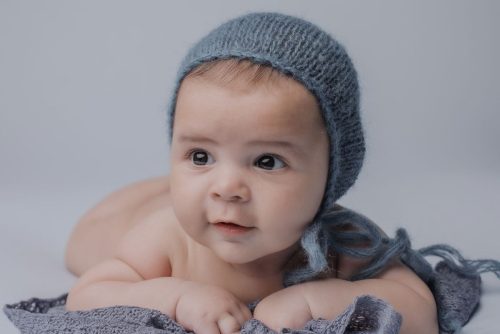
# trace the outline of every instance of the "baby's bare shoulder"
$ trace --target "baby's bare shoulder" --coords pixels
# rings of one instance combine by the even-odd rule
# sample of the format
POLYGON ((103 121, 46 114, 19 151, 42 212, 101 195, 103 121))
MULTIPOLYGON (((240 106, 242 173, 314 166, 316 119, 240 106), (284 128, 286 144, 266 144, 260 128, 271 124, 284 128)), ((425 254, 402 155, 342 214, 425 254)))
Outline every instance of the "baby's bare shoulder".
POLYGON ((82 220, 94 220, 103 219, 122 212, 135 210, 145 202, 161 194, 169 193, 169 176, 167 175, 135 182, 131 184, 113 192, 107 196, 85 214, 82 220))
POLYGON ((172 272, 172 261, 173 257, 182 254, 185 245, 183 236, 172 209, 169 205, 163 208, 153 211, 124 235, 117 247, 114 257, 119 259, 126 263, 142 276, 145 280, 160 277, 171 276, 172 272))
POLYGON ((168 176, 162 176, 134 183, 112 193, 102 200, 93 208, 83 215, 75 226, 67 243, 65 259, 68 270, 79 276, 95 265, 109 258, 114 254, 117 245, 126 233, 146 219, 146 217, 170 205, 169 182, 168 176))

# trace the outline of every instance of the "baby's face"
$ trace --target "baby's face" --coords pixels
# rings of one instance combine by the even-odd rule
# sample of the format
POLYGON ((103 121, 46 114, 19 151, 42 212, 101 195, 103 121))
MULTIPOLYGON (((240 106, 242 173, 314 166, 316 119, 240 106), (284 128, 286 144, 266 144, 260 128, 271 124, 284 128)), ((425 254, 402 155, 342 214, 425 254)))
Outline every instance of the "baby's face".
POLYGON ((306 226, 310 224, 321 203, 326 184, 328 165, 328 139, 315 98, 303 87, 291 79, 280 79, 281 83, 277 86, 261 85, 250 88, 243 83, 224 87, 201 78, 188 78, 182 83, 177 102, 171 150, 171 193, 174 212, 186 233, 198 242, 212 249, 215 254, 228 263, 241 264, 276 257, 272 255, 287 254, 295 248, 306 226))

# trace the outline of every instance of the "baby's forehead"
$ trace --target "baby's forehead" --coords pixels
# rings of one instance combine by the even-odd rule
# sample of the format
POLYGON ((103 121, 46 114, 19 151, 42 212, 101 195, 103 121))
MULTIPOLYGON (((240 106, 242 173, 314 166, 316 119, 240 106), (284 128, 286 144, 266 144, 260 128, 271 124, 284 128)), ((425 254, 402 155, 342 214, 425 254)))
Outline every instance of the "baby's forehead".
POLYGON ((319 108, 314 97, 297 83, 294 88, 286 89, 282 87, 272 88, 260 85, 223 85, 219 82, 196 78, 190 78, 184 82, 179 95, 175 115, 174 127, 176 135, 187 134, 205 134, 205 137, 223 137, 226 133, 228 137, 223 139, 233 141, 237 139, 250 138, 254 140, 262 138, 287 138, 296 141, 305 138, 309 141, 313 140, 321 132, 326 132, 319 108), (301 89, 296 91, 295 87, 301 89))
POLYGON ((202 109, 205 111, 198 116, 204 118, 211 117, 212 113, 221 110, 227 110, 227 117, 234 117, 240 109, 251 109, 254 111, 248 115, 254 118, 264 118, 276 125, 284 121, 307 118, 314 122, 322 121, 321 111, 314 95, 299 83, 294 80, 282 78, 279 84, 266 82, 254 83, 249 83, 243 80, 233 81, 229 84, 207 78, 188 78, 182 83, 178 98, 176 110, 177 117, 180 112, 185 113, 184 110, 202 109))
MULTIPOLYGON (((189 73, 182 81, 178 95, 174 119, 182 118, 181 124, 184 129, 199 129, 207 126, 210 119, 217 115, 222 115, 223 121, 220 122, 220 128, 242 122, 250 127, 254 127, 254 133, 276 132, 276 134, 290 132, 304 132, 308 129, 315 131, 324 130, 324 123, 321 111, 315 96, 304 86, 296 80, 268 66, 253 63, 243 60, 224 60, 200 65, 189 73)), ((174 121, 174 128, 178 121, 174 121)))

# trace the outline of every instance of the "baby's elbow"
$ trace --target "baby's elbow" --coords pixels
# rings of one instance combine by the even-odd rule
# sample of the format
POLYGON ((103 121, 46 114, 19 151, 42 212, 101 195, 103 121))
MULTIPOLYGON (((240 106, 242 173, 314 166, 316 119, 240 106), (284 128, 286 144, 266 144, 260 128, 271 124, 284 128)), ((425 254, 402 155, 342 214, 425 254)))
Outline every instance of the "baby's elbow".
POLYGON ((393 266, 384 272, 379 276, 377 281, 380 286, 388 295, 390 301, 403 316, 403 322, 401 330, 401 334, 429 334, 427 333, 435 334, 439 333, 438 315, 437 306, 433 294, 428 285, 423 282, 415 273, 403 264, 398 263, 393 266))
POLYGON ((65 309, 68 311, 82 311, 89 310, 101 307, 111 306, 112 304, 109 296, 106 290, 112 290, 114 289, 109 289, 112 282, 94 282, 83 285, 77 283, 69 292, 66 299, 65 309), (107 286, 100 285, 101 283, 106 283, 107 286))
POLYGON ((74 293, 70 292, 69 292, 67 297, 66 300, 65 309, 68 311, 75 311, 79 309, 78 306, 76 299, 75 301, 75 297, 74 293))
POLYGON ((83 310, 84 308, 81 302, 81 292, 82 288, 80 287, 74 286, 68 293, 66 300, 65 309, 68 311, 74 311, 83 310))
POLYGON ((93 302, 99 299, 99 289, 92 288, 94 284, 99 283, 99 281, 94 281, 88 280, 87 276, 81 276, 69 291, 66 299, 65 310, 70 311, 87 310, 93 308, 93 302))
POLYGON ((434 334, 438 334, 440 333, 439 329, 439 325, 437 313, 435 314, 433 314, 432 317, 429 322, 429 329, 428 333, 434 334))
POLYGON ((419 313, 417 316, 413 315, 403 314, 402 324, 401 329, 401 334, 439 334, 439 326, 437 313, 430 308, 426 309, 419 309, 415 311, 419 313), (413 318, 410 321, 409 317, 413 318))
POLYGON ((402 299, 399 300, 399 310, 402 315, 402 319, 401 334, 439 334, 439 328, 437 307, 433 296, 423 295, 416 293, 408 287, 404 287, 403 289, 409 289, 408 294, 402 294, 402 299))

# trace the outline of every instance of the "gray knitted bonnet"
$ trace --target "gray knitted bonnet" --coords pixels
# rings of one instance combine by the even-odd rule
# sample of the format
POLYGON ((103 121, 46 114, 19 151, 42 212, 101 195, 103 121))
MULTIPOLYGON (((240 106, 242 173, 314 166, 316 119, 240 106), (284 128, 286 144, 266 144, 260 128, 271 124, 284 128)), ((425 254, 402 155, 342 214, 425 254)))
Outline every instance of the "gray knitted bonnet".
POLYGON ((359 91, 356 72, 344 48, 328 34, 313 24, 302 19, 277 13, 251 13, 231 20, 219 26, 195 44, 186 55, 179 69, 169 110, 169 128, 171 141, 177 95, 181 82, 189 72, 202 63, 216 60, 232 58, 243 59, 270 66, 279 71, 294 78, 304 86, 317 98, 329 136, 330 150, 328 179, 322 204, 317 216, 333 206, 336 200, 342 196, 356 180, 362 165, 365 150, 363 132, 359 112, 359 91))

